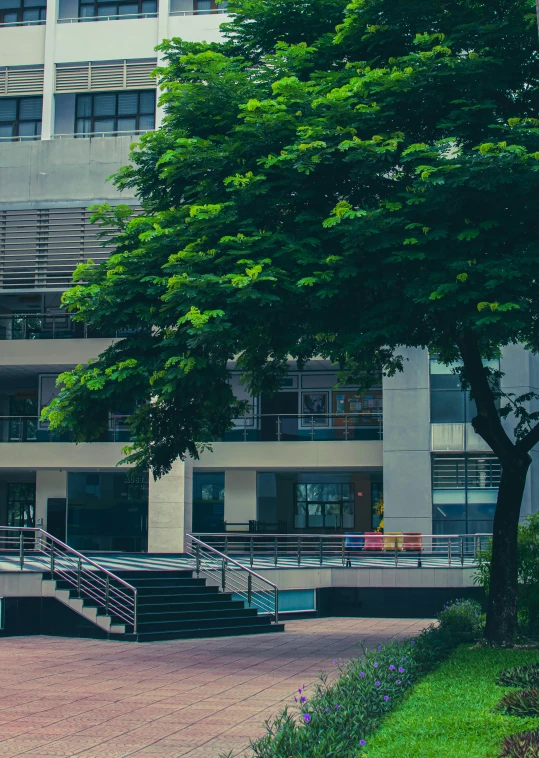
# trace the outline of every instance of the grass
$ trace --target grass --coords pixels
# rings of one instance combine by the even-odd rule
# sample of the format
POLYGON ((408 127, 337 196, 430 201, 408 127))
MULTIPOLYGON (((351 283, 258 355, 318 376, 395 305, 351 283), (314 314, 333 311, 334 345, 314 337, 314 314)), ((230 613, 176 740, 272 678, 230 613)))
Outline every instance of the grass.
POLYGON ((498 650, 461 646, 438 668, 416 684, 409 695, 383 722, 380 728, 368 739, 366 747, 361 754, 361 758, 431 758, 448 755, 452 758, 496 758, 499 754, 503 738, 512 733, 539 728, 539 719, 510 716, 492 710, 508 689, 495 684, 499 672, 510 667, 530 664, 539 662, 539 652, 526 650, 498 650))

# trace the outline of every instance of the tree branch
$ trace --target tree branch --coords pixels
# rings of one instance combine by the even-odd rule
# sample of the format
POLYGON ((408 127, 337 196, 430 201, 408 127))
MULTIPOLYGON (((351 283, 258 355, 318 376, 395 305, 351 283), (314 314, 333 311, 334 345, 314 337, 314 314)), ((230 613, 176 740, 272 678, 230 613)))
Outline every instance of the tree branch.
POLYGON ((525 452, 529 452, 535 445, 539 443, 539 424, 536 424, 536 426, 528 432, 528 434, 524 437, 516 444, 516 448, 520 450, 525 452))

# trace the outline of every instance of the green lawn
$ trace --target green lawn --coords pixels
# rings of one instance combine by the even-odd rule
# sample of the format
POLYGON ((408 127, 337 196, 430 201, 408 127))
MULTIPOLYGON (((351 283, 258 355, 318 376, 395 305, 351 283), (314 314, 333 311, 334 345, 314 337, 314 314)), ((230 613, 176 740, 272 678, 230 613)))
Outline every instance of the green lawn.
POLYGON ((417 684, 403 703, 387 717, 380 728, 367 741, 367 746, 361 754, 362 758, 435 758, 446 756, 453 758, 497 758, 504 735, 539 727, 539 719, 523 719, 503 715, 491 710, 508 689, 494 684, 498 671, 515 666, 539 662, 539 651, 499 650, 479 649, 462 646, 455 651, 451 658, 417 684))

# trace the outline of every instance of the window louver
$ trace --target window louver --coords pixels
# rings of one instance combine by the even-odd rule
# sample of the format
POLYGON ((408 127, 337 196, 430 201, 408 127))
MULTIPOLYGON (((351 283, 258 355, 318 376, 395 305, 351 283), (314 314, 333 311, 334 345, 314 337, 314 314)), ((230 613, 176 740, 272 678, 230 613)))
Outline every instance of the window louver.
POLYGON ((103 239, 98 236, 102 230, 98 226, 90 224, 91 212, 84 208, 0 211, 0 291, 23 290, 63 290, 70 286, 72 273, 78 264, 92 259, 96 264, 108 258, 112 250, 112 246, 102 247, 103 239))
POLYGON ((155 81, 149 76, 156 67, 157 63, 156 59, 140 61, 131 61, 127 60, 110 63, 90 62, 82 64, 57 65, 56 70, 56 76, 55 91, 59 93, 64 92, 91 91, 101 91, 127 89, 155 88, 155 81))
POLYGON ((42 94, 43 90, 44 72, 43 66, 36 67, 0 67, 0 96, 13 95, 27 95, 42 94))
POLYGON ((433 456, 432 463, 432 489, 462 489, 466 487, 470 489, 497 488, 500 482, 501 474, 501 465, 498 459, 493 456, 433 456))

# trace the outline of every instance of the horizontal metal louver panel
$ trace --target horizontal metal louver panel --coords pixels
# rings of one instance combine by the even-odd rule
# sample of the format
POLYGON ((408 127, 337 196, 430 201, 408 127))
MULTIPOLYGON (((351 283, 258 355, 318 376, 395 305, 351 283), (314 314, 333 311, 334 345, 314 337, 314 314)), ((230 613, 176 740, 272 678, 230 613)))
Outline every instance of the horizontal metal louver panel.
POLYGON ((65 289, 71 285, 73 272, 78 264, 91 259, 97 264, 108 258, 113 248, 109 246, 104 246, 100 228, 90 223, 91 212, 84 208, 0 211, 0 290, 65 289))
POLYGON ((14 95, 27 95, 40 94, 43 92, 44 70, 42 66, 40 67, 6 67, 0 68, 0 96, 14 95))
POLYGON ((131 61, 127 60, 110 63, 100 63, 90 62, 82 64, 57 65, 56 72, 55 92, 96 91, 110 91, 129 88, 137 89, 150 88, 155 88, 155 81, 149 76, 157 64, 156 59, 144 61, 131 61))
POLYGON ((500 482, 501 474, 501 464, 495 456, 473 456, 433 456, 432 465, 432 489, 470 489, 497 488, 500 482))

